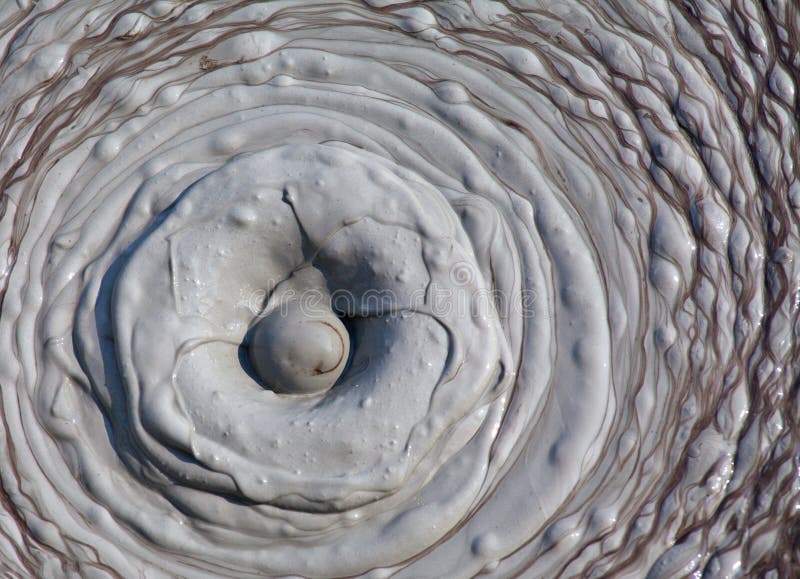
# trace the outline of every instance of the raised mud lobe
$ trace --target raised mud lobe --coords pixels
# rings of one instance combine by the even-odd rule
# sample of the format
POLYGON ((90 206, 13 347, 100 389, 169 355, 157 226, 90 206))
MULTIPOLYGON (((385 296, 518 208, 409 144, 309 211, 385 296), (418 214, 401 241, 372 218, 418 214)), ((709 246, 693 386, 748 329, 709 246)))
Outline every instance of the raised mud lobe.
POLYGON ((794 576, 800 574, 800 458, 798 212, 800 205, 797 92, 800 15, 792 2, 391 2, 119 2, 0 2, 0 359, 1 415, 0 567, 15 576, 367 577, 567 576, 666 577, 794 576), (280 356, 255 357, 276 314, 286 320, 291 362, 279 375, 280 356), (329 321, 341 340, 298 328, 317 319, 329 321))

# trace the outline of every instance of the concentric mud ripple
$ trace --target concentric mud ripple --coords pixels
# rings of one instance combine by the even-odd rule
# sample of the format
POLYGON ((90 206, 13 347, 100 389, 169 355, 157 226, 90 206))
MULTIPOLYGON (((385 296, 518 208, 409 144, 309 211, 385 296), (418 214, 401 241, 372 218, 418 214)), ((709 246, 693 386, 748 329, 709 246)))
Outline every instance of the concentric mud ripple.
POLYGON ((800 460, 798 212, 800 201, 796 96, 800 16, 791 2, 300 2, 20 2, 0 3, 3 58, 0 64, 0 252, 0 379, 2 402, 0 561, 9 576, 304 576, 308 577, 627 576, 789 576, 800 572, 800 460))

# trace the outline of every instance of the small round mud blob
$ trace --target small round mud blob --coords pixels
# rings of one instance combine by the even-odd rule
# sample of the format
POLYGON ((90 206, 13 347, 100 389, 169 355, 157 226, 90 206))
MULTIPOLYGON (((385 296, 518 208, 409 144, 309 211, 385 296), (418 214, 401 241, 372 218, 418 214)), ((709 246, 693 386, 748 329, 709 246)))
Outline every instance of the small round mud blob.
POLYGON ((317 394, 329 390, 337 381, 345 367, 349 353, 349 335, 341 320, 332 313, 307 312, 296 302, 275 309, 259 322, 254 329, 249 347, 250 362, 264 384, 275 392, 283 394, 317 394))

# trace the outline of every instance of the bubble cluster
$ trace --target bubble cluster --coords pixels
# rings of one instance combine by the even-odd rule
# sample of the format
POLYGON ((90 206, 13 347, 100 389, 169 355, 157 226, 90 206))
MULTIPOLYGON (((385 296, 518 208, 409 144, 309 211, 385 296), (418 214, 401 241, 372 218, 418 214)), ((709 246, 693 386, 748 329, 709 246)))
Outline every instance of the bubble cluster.
POLYGON ((790 2, 637 2, 149 1, 44 0, 9 3, 2 9, 0 79, 0 415, 0 562, 11 576, 370 577, 567 576, 789 576, 800 572, 800 366, 797 102, 800 14, 790 2))

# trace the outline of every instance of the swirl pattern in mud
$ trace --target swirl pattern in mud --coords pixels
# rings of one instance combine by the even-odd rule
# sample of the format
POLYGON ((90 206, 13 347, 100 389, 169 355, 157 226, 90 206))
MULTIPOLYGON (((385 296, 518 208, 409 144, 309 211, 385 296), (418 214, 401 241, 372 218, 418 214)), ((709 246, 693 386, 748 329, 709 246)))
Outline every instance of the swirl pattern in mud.
POLYGON ((800 15, 791 2, 492 2, 151 1, 0 3, 0 192, 0 334, 2 405, 0 561, 9 576, 198 576, 415 577, 518 576, 788 576, 800 572, 799 214, 797 88, 800 15))

